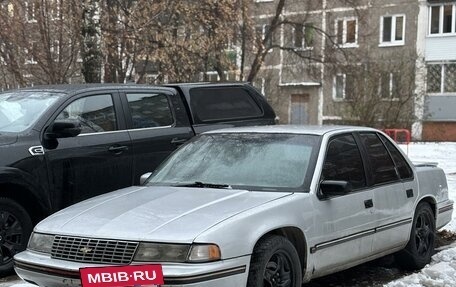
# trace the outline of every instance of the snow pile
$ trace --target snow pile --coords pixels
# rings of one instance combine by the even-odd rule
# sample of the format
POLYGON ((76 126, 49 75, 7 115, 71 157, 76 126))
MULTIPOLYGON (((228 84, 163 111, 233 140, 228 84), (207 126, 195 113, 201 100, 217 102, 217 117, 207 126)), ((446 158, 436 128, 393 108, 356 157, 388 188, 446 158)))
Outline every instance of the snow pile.
POLYGON ((441 251, 432 257, 432 263, 428 265, 419 272, 405 277, 387 284, 386 287, 438 287, 452 287, 456 286, 456 247, 455 247, 441 251))

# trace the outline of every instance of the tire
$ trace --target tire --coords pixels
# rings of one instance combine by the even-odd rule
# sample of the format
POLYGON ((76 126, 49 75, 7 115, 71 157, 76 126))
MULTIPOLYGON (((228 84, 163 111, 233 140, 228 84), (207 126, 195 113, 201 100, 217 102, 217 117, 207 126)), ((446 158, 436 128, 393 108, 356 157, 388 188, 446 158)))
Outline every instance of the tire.
POLYGON ((284 237, 275 235, 271 235, 263 238, 258 242, 254 248, 250 264, 247 287, 270 287, 274 286, 287 287, 301 287, 302 281, 302 272, 299 257, 295 248, 290 241, 284 237))
POLYGON ((26 249, 31 232, 33 227, 32 222, 30 217, 23 207, 16 202, 8 198, 0 198, 0 277, 2 277, 13 273, 13 256, 17 253, 26 249))
POLYGON ((396 260, 403 269, 410 270, 417 270, 422 268, 431 261, 431 257, 434 253, 435 236, 436 232, 435 225, 435 219, 434 214, 429 204, 425 202, 421 202, 416 208, 409 241, 405 249, 396 254, 396 260))

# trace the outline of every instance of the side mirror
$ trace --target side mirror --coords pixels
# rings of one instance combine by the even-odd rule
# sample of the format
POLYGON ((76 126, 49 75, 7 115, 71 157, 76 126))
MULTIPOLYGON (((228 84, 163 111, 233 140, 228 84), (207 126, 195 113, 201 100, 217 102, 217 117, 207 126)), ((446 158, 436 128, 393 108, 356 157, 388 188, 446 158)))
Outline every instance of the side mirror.
POLYGON ((320 199, 334 196, 338 196, 345 195, 352 191, 352 187, 350 183, 346 181, 330 180, 325 180, 320 183, 320 189, 318 193, 320 199))
POLYGON ((65 119, 67 120, 56 120, 48 129, 45 134, 46 138, 51 139, 53 139, 75 137, 80 134, 82 130, 80 122, 77 120, 71 120, 65 119))
POLYGON ((140 180, 140 184, 141 186, 145 184, 147 180, 152 174, 152 172, 147 172, 149 173, 146 173, 142 175, 141 174, 140 180))

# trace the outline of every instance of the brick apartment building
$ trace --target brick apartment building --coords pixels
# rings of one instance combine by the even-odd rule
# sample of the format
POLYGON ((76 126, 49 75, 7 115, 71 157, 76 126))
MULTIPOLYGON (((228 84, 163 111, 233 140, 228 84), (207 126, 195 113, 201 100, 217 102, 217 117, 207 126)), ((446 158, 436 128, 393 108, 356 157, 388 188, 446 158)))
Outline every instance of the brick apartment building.
MULTIPOLYGON (((320 1, 288 1, 281 15, 284 25, 275 32, 273 40, 279 48, 272 48, 266 58, 263 68, 255 81, 255 85, 264 92, 277 111, 282 123, 302 124, 355 123, 368 124, 380 127, 411 128, 415 139, 432 140, 456 140, 456 1, 379 0, 343 1, 324 0, 320 1)), ((267 31, 270 20, 274 15, 278 0, 255 0, 254 17, 259 31, 267 31)))

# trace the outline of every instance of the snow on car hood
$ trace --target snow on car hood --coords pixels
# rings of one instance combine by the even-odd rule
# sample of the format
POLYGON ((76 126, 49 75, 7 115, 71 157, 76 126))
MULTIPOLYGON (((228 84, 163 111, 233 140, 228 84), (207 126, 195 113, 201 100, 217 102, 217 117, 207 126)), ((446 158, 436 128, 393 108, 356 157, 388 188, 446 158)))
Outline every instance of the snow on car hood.
POLYGON ((239 213, 271 201, 292 194, 281 192, 251 192, 243 190, 196 188, 173 187, 131 187, 93 198, 67 208, 47 218, 37 225, 35 231, 45 233, 100 238, 113 238, 117 239, 185 243, 191 243, 196 236, 218 223, 239 213))

